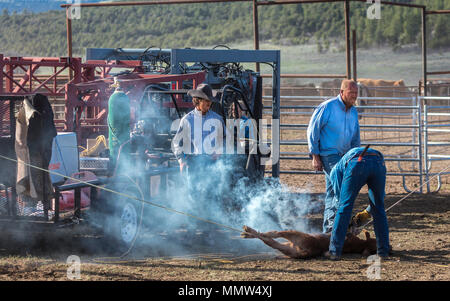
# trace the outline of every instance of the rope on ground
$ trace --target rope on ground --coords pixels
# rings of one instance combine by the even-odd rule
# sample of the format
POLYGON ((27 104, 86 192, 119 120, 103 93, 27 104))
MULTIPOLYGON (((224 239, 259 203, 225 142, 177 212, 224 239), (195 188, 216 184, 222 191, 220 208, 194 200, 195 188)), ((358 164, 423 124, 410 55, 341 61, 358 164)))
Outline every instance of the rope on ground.
MULTIPOLYGON (((168 207, 152 202, 144 200, 143 198, 138 198, 134 196, 123 193, 97 185, 78 179, 61 174, 57 172, 42 168, 31 164, 7 157, 0 155, 0 159, 1 158, 18 163, 20 163, 33 168, 70 179, 86 185, 128 198, 147 204, 175 213, 183 215, 205 222, 227 229, 237 232, 241 233, 242 230, 229 226, 200 217, 168 207)), ((450 169, 450 165, 433 176, 427 181, 420 186, 415 190, 412 191, 395 203, 385 210, 387 212, 391 209, 399 204, 407 198, 412 194, 417 192, 421 188, 435 178, 449 169, 450 169)), ((133 247, 137 237, 136 235, 129 249, 123 254, 119 258, 122 258, 129 254, 129 253, 133 247)), ((373 221, 372 219, 360 228, 363 229, 373 221)), ((142 220, 143 210, 143 206, 142 204, 141 217, 139 228, 140 229, 142 220)), ((142 190, 138 187, 139 190, 142 197, 142 190)), ((112 258, 116 258, 118 257, 109 257, 112 258)), ((102 262, 101 260, 96 262, 102 262)), ((129 177, 130 181, 132 179, 129 177)), ((133 180, 132 182, 136 184, 133 180)))

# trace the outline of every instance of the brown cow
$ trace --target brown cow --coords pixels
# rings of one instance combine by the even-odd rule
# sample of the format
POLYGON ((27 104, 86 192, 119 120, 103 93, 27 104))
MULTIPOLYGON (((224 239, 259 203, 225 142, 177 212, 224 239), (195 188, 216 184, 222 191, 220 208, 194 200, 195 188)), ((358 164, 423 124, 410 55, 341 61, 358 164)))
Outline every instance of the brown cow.
MULTIPOLYGON (((392 80, 372 79, 368 79, 362 78, 357 80, 360 87, 360 96, 371 97, 406 97, 411 96, 412 92, 405 86, 404 80, 392 80)), ((320 96, 333 96, 339 94, 342 79, 335 79, 330 81, 325 81, 320 84, 320 96)))
POLYGON ((367 88, 369 97, 408 97, 412 95, 412 93, 405 85, 404 80, 393 80, 371 79, 367 79, 361 78, 363 79, 358 79, 358 82, 362 87, 367 88))

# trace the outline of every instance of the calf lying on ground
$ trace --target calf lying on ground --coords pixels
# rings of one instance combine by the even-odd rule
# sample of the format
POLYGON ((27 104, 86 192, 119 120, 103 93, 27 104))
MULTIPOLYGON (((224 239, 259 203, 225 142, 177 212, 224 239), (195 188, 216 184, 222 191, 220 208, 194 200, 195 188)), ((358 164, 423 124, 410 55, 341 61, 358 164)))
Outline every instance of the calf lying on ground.
MULTIPOLYGON (((282 252, 284 254, 292 258, 301 259, 309 258, 323 255, 329 249, 330 238, 331 234, 309 234, 293 230, 283 231, 275 231, 260 233, 253 229, 247 226, 243 226, 244 232, 241 233, 241 237, 246 238, 257 238, 261 240, 267 245, 282 252), (280 243, 272 238, 283 238, 289 241, 285 243, 280 243)), ((366 240, 358 238, 359 237, 348 233, 344 244, 343 253, 359 253, 365 256, 376 253, 376 239, 370 238, 370 233, 365 231, 366 240)))

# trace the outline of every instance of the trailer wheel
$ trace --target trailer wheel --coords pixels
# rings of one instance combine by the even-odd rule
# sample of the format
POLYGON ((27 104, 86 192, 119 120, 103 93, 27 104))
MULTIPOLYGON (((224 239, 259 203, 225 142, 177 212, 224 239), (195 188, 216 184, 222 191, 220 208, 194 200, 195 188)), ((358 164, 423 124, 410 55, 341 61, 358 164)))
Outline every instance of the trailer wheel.
POLYGON ((144 204, 134 198, 140 199, 144 198, 139 188, 135 184, 129 183, 124 183, 112 185, 111 190, 117 191, 121 193, 121 195, 110 193, 105 201, 106 208, 103 225, 104 234, 109 248, 113 251, 121 252, 121 253, 130 251, 137 241, 138 236, 141 228, 144 208, 144 204))
POLYGON ((120 219, 119 229, 120 233, 120 239, 127 245, 132 243, 138 233, 139 218, 138 209, 132 202, 126 202, 121 210, 120 219))

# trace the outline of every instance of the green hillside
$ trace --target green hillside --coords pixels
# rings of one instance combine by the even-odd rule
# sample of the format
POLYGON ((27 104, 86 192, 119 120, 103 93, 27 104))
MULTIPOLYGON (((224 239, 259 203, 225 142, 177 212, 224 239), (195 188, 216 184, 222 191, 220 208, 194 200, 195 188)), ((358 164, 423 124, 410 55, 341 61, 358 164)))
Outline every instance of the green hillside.
MULTIPOLYGON (((229 3, 193 4, 129 7, 97 8, 81 8, 81 19, 73 21, 73 41, 74 55, 84 56, 86 47, 115 47, 146 48, 150 46, 166 48, 211 46, 215 45, 247 42, 253 40, 252 17, 252 4, 248 3, 229 3)), ((264 6, 259 7, 260 33, 261 42, 283 45, 296 45, 310 43, 317 43, 319 52, 332 51, 330 45, 336 46, 339 51, 344 47, 344 34, 343 3, 319 3, 315 4, 264 6)), ((66 35, 65 12, 61 10, 42 13, 11 14, 4 9, 0 17, 0 53, 42 56, 66 56, 66 35)), ((421 24, 420 9, 382 6, 381 20, 369 20, 365 14, 369 4, 352 2, 351 7, 351 28, 357 30, 359 47, 390 46, 397 48, 407 44, 421 43, 421 24)), ((429 17, 428 27, 429 47, 433 49, 450 47, 450 15, 434 15, 429 17)), ((450 9, 450 2, 446 0, 396 0, 402 2, 426 4, 429 10, 440 9, 450 9)))

